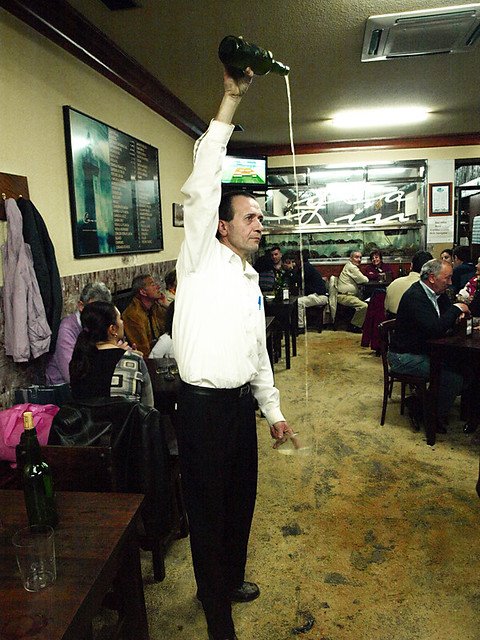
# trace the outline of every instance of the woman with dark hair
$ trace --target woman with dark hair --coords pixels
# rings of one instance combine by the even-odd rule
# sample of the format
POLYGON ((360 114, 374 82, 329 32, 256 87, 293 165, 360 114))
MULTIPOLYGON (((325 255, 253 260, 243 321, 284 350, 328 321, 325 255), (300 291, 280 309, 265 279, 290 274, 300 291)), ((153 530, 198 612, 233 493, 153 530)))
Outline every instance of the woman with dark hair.
POLYGON ((387 280, 387 274, 389 274, 391 279, 393 279, 393 270, 391 266, 383 263, 382 255, 380 249, 373 249, 370 254, 370 259, 371 263, 366 266, 365 275, 371 280, 380 280, 384 278, 387 280))
POLYGON ((111 302, 97 301, 86 305, 81 314, 81 323, 83 328, 77 340, 70 364, 70 381, 73 398, 80 401, 101 397, 121 396, 130 399, 139 401, 148 406, 153 407, 153 391, 147 368, 140 352, 131 350, 124 338, 123 322, 118 310, 111 302))

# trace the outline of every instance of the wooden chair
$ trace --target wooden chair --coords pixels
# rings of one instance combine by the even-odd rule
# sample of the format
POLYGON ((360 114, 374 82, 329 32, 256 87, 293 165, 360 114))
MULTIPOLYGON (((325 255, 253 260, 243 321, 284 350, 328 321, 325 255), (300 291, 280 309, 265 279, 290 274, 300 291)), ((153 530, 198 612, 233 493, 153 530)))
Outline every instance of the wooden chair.
POLYGON ((352 318, 355 312, 354 308, 339 304, 337 299, 338 291, 337 287, 338 283, 338 276, 331 275, 328 284, 329 296, 329 302, 330 312, 334 330, 342 329, 346 329, 352 318))
POLYGON ((403 374, 392 371, 389 365, 387 356, 390 344, 391 335, 395 328, 396 320, 392 319, 383 322, 378 325, 378 333, 384 373, 384 382, 382 411, 380 424, 384 426, 388 400, 392 395, 393 384, 397 381, 401 383, 401 401, 400 412, 403 416, 405 405, 405 393, 407 384, 413 387, 419 392, 421 397, 424 416, 427 415, 427 380, 423 378, 407 374, 403 374))

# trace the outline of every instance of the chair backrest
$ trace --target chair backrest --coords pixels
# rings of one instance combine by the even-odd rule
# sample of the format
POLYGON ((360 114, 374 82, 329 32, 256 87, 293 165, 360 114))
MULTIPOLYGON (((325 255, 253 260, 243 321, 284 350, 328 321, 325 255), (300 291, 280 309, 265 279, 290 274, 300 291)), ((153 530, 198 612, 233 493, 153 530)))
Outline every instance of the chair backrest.
POLYGON ((387 357, 390 344, 391 335, 395 329, 396 319, 389 319, 391 320, 386 320, 378 325, 378 333, 380 348, 384 370, 384 374, 388 375, 389 368, 388 361, 387 357))
POLYGON ((331 275, 328 282, 329 304, 332 324, 335 320, 337 305, 337 296, 338 292, 337 289, 338 281, 338 277, 334 275, 331 275))
MULTIPOLYGON (((118 483, 112 461, 112 451, 110 447, 101 446, 97 447, 90 447, 76 446, 72 447, 51 445, 41 446, 42 459, 49 465, 56 490, 62 491, 103 492, 119 492, 118 483)), ((21 488, 21 475, 25 459, 25 449, 17 447, 17 488, 21 488)))

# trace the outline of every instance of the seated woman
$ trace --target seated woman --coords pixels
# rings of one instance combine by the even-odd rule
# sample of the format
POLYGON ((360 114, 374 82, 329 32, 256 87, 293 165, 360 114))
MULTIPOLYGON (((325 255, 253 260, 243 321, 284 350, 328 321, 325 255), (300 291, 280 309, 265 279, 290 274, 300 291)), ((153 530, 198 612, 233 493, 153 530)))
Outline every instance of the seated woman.
POLYGON ((365 275, 371 280, 382 280, 384 277, 386 282, 388 275, 390 280, 393 279, 393 270, 391 266, 383 263, 382 255, 380 249, 373 249, 370 254, 370 259, 371 263, 367 265, 365 271, 365 275))
POLYGON ((171 301, 166 313, 165 320, 165 333, 161 335, 154 347, 152 349, 148 357, 150 359, 168 357, 175 358, 174 349, 173 350, 172 332, 174 308, 175 302, 171 301))
POLYGON ((81 323, 83 328, 77 340, 70 364, 70 383, 74 400, 80 401, 101 397, 121 396, 133 400, 137 400, 150 407, 154 407, 153 391, 147 368, 140 352, 131 350, 124 338, 123 322, 118 310, 112 303, 97 301, 85 306, 81 314, 81 323))

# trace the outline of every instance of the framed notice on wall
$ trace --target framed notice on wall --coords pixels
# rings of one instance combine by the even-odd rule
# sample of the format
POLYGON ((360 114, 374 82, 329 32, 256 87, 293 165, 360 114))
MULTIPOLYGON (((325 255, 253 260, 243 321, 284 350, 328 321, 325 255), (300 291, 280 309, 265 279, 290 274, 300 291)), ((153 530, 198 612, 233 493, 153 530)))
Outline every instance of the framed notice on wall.
POLYGON ((430 201, 429 216, 446 216, 452 214, 452 182, 446 182, 444 183, 430 183, 429 187, 430 189, 430 201))
POLYGON ((63 106, 74 252, 75 258, 157 251, 163 249, 163 243, 160 196, 158 149, 69 107, 63 106))

